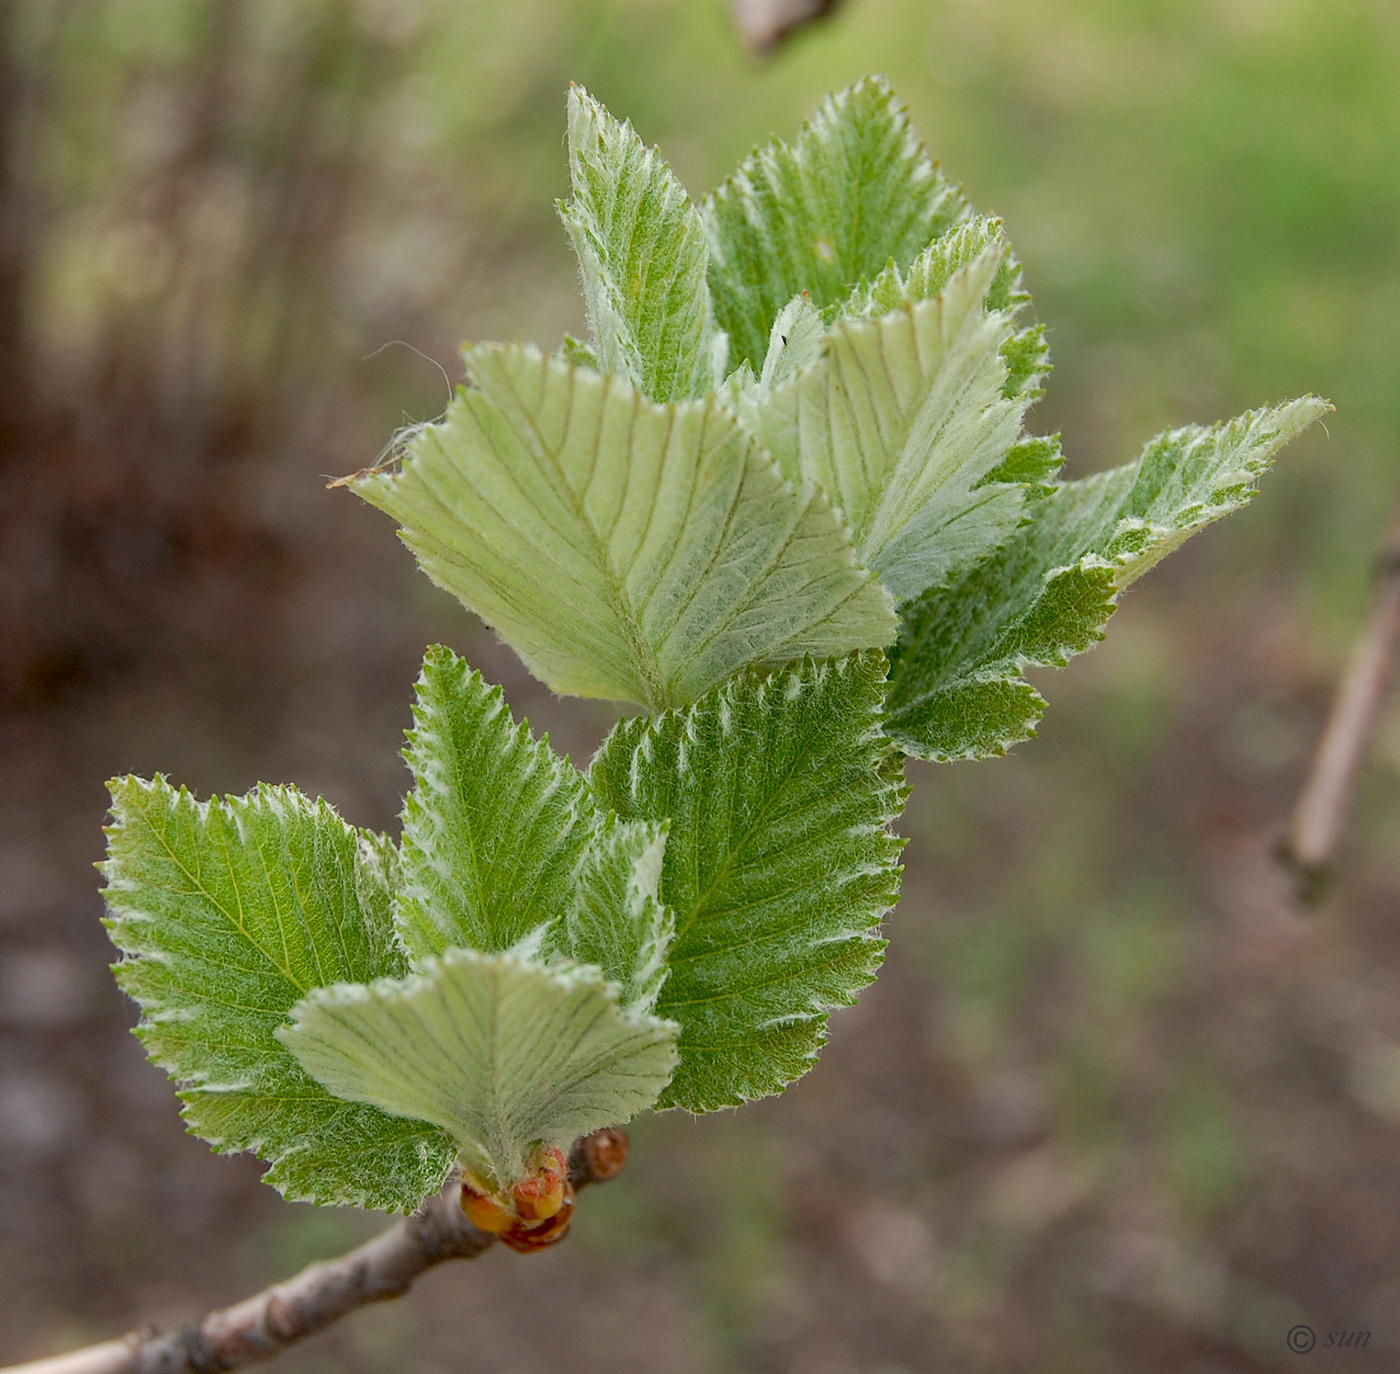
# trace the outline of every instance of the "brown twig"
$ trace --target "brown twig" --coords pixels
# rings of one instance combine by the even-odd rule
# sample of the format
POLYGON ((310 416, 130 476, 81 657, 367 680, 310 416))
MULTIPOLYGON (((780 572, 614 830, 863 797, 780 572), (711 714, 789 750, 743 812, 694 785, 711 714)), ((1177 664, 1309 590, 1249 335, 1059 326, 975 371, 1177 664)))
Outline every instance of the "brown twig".
POLYGON ((799 30, 834 13, 841 0, 736 0, 733 9, 734 21, 748 47, 755 56, 768 56, 799 30))
POLYGON ((1333 700, 1330 714, 1280 852, 1297 876, 1299 898, 1310 903, 1319 899, 1329 879, 1335 850, 1348 814, 1360 764, 1373 731, 1384 696, 1400 632, 1400 525, 1398 521, 1380 558, 1372 613, 1354 644, 1347 666, 1333 700))
MULTIPOLYGON (((468 1223, 460 1204, 460 1180, 455 1177, 413 1215, 404 1218, 373 1239, 337 1259, 315 1263, 292 1278, 228 1308, 211 1313, 171 1334, 148 1330, 58 1356, 8 1368, 0 1374, 211 1374, 270 1359, 361 1306, 401 1296, 424 1271, 449 1259, 472 1259, 488 1248, 496 1238, 468 1223)), ((617 1176, 627 1155, 627 1135, 619 1128, 609 1128, 578 1140, 570 1156, 570 1180, 576 1189, 617 1176)))

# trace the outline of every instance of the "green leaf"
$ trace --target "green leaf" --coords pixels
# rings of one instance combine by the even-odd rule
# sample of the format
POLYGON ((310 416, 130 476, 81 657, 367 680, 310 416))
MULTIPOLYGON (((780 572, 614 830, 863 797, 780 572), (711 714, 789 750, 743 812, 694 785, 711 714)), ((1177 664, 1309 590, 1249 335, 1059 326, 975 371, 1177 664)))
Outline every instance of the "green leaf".
POLYGON ((114 968, 118 981, 143 1009, 138 1032, 151 1058, 183 1084, 184 1116, 191 1129, 222 1152, 253 1151, 274 1165, 264 1178, 292 1199, 409 1211, 441 1184, 455 1152, 441 1130, 330 1096, 285 1050, 274 1034, 292 1006, 313 987, 340 980, 361 981, 404 972, 404 960, 393 939, 391 905, 397 860, 390 842, 347 826, 324 801, 311 802, 290 788, 263 786, 247 796, 199 803, 185 790, 128 776, 111 783, 113 817, 105 873, 111 938, 126 957, 114 968))
POLYGON ((1190 427, 1159 435, 1135 462, 1067 485, 1029 506, 1029 519, 1001 551, 905 607, 905 626, 891 662, 887 731, 906 752, 927 759, 975 758, 998 753, 1033 734, 1045 701, 1020 676, 1028 665, 1060 666, 1101 639, 1121 589, 1207 524, 1247 502, 1278 449, 1330 409, 1327 403, 1308 396, 1277 408, 1250 412, 1216 428, 1190 427))
POLYGON ((802 371, 820 362, 826 350, 826 326, 807 292, 795 297, 779 313, 771 329, 768 349, 758 381, 763 394, 798 375, 802 371))
POLYGON ((723 373, 723 339, 714 334, 706 275, 707 250, 704 226, 686 191, 655 151, 646 147, 628 123, 620 123, 579 86, 568 93, 568 138, 573 197, 559 209, 579 260, 588 319, 601 369, 626 377, 639 392, 659 402, 704 395, 723 373))
POLYGON ((544 740, 534 740, 526 724, 513 724, 500 687, 491 687, 451 650, 436 645, 428 650, 420 677, 406 757, 416 783, 403 808, 403 889, 396 920, 399 935, 414 964, 458 946, 492 953, 509 948, 538 927, 560 917, 596 824, 595 809, 582 776, 544 740))
POLYGON ((577 1135, 626 1120, 653 1104, 675 1066, 674 1027, 653 1017, 624 1015, 596 970, 548 969, 521 957, 456 950, 424 963, 421 976, 315 989, 292 1009, 292 1023, 277 1034, 308 1072, 337 1097, 370 1104, 392 1115, 432 1123, 452 1135, 466 1164, 483 1181, 505 1188, 523 1176, 533 1144, 567 1147, 577 1135))
POLYGON ((1190 426, 1163 433, 1149 443, 1136 461, 1079 483, 1079 528, 1099 542, 1096 550, 1119 567, 1119 586, 1127 586, 1207 524, 1247 504, 1280 448, 1334 409, 1328 401, 1307 395, 1277 407, 1256 409, 1214 427, 1190 426))
POLYGON ((891 663, 888 732, 908 754, 940 761, 1003 754, 1010 745, 1032 736, 1046 702, 1020 675, 1027 666, 1064 665, 1072 655, 1093 647, 1115 607, 1119 588, 1113 567, 1061 535, 1065 516, 1072 513, 1075 483, 1034 506, 1030 521, 1002 551, 919 600, 909 610, 905 633, 891 663), (1056 557, 1077 559, 1068 566, 1055 566, 1056 557))
POLYGON ((776 1093, 810 1068, 822 1043, 828 1009, 849 1004, 877 972, 883 947, 876 927, 897 896, 900 841, 886 829, 902 808, 905 792, 900 758, 880 733, 885 661, 879 652, 796 665, 767 677, 749 670, 711 691, 689 709, 619 723, 592 762, 589 778, 601 802, 628 820, 670 821, 659 895, 675 913, 676 929, 657 1012, 680 1023, 680 1066, 660 1105, 701 1112, 776 1093))
POLYGON ((826 324, 805 293, 796 297, 780 312, 772 327, 768 349, 760 375, 756 377, 746 362, 728 378, 718 392, 721 403, 734 413, 750 433, 755 433, 762 407, 767 404, 775 387, 797 376, 805 369, 821 362, 827 349, 826 324))
POLYGON ((617 378, 575 368, 530 348, 491 346, 466 349, 467 366, 479 389, 461 393, 442 422, 415 432, 399 470, 361 475, 352 482, 357 493, 395 517, 427 573, 494 627, 541 679, 558 692, 638 701, 655 711, 691 701, 747 663, 778 664, 808 653, 830 655, 891 642, 897 626, 887 592, 855 562, 846 530, 821 493, 809 485, 790 488, 771 461, 716 401, 655 406, 617 378))
POLYGON ((625 1012, 652 1012, 668 973, 666 955, 674 933, 674 916, 658 897, 667 834, 665 825, 622 822, 609 813, 599 827, 563 916, 547 937, 546 950, 578 963, 597 966, 606 978, 618 986, 620 1004, 625 1012))
MULTIPOLYGON (((857 287, 841 308, 843 318, 874 318, 942 294, 956 274, 970 267, 989 250, 1001 250, 1000 264, 983 302, 988 312, 1003 312, 1014 318, 1031 299, 1024 288, 1020 263, 1003 238, 1001 220, 978 215, 959 224, 926 247, 905 271, 893 261, 874 279, 857 287)), ((1009 399, 1024 398, 1028 404, 1042 394, 1039 384, 1050 367, 1043 327, 1034 326, 1011 333, 1000 349, 1008 371, 1002 393, 1009 399)))
POLYGON ((1001 351, 1013 333, 1009 315, 987 311, 984 303, 1004 259, 1004 244, 993 243, 971 262, 954 270, 937 295, 873 320, 839 321, 829 334, 825 359, 744 412, 744 420, 790 480, 810 479, 829 494, 849 523, 860 563, 876 571, 897 600, 910 599, 1001 545, 1018 523, 1024 496, 1020 485, 987 480, 1019 439, 1028 393, 1009 400, 1004 393, 1007 371, 1001 351))
POLYGON ((903 109, 884 80, 870 76, 826 100, 791 147, 778 140, 753 153, 703 206, 710 242, 709 280, 717 323, 729 334, 731 367, 747 362, 757 372, 766 354, 773 322, 786 304, 805 290, 823 315, 846 299, 853 287, 878 275, 891 260, 903 267, 967 212, 962 195, 945 181, 914 136, 903 109))
POLYGON ((1053 479, 1064 462, 1059 435, 1047 436, 1025 436, 1009 450, 1003 462, 988 475, 987 482, 1015 482, 1021 485, 1028 501, 1052 494, 1061 485, 1053 479))
POLYGON ((993 310, 1015 308, 1030 300, 1020 286, 1019 265, 1007 249, 1000 219, 975 214, 953 226, 930 243, 905 267, 891 259, 877 275, 856 285, 840 308, 841 317, 869 319, 896 312, 905 306, 940 295, 956 273, 965 270, 991 252, 1001 254, 998 269, 988 288, 987 308, 993 310))
POLYGON ((559 353, 562 360, 575 366, 599 370, 599 364, 596 354, 588 345, 566 333, 559 353))

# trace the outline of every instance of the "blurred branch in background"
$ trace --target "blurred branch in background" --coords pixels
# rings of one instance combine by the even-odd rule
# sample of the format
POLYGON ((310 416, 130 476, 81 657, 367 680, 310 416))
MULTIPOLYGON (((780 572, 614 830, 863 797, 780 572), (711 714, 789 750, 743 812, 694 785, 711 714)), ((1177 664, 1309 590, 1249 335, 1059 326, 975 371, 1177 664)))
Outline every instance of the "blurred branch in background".
POLYGON ((1330 881, 1336 849, 1349 814, 1359 771, 1384 702, 1400 633, 1400 522, 1398 518, 1378 560, 1372 610, 1353 646, 1332 703, 1326 725, 1297 803, 1279 855, 1296 873, 1299 899, 1310 904, 1320 899, 1330 881))
POLYGON ((733 13, 735 22, 745 43, 755 56, 768 57, 798 31, 835 13, 842 0, 734 0, 733 13))

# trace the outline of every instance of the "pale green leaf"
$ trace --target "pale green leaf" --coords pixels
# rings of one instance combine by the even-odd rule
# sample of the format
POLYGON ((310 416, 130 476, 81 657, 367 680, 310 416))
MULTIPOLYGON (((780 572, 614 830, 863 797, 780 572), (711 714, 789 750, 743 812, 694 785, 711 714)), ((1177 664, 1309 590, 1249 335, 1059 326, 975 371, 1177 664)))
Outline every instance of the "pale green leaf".
POLYGON ((914 136, 903 109, 884 80, 870 76, 826 100, 791 147, 778 140, 754 152, 702 207, 710 237, 709 279, 716 322, 729 334, 731 367, 747 362, 756 373, 766 356, 773 322, 786 304, 805 290, 822 314, 842 303, 854 287, 877 276, 891 260, 902 268, 967 212, 962 195, 945 181, 914 136))
POLYGON ((825 490, 846 516, 861 564, 875 570, 898 601, 911 598, 997 548, 1017 525, 1025 496, 1019 483, 988 481, 1019 439, 1029 394, 1007 398, 1003 347, 1013 335, 1010 316, 984 306, 1006 250, 995 242, 950 275, 938 294, 872 320, 840 321, 830 330, 825 359, 744 412, 744 420, 791 481, 810 479, 825 490))
POLYGON ((820 362, 826 351, 826 325, 806 294, 795 297, 780 313, 772 327, 768 349, 759 376, 755 377, 748 363, 742 364, 725 382, 718 392, 719 400, 737 416, 746 429, 755 433, 761 408, 768 402, 774 387, 799 375, 803 370, 820 362))
POLYGON ((566 333, 559 354, 562 360, 572 365, 598 370, 599 366, 597 355, 588 345, 566 333))
MULTIPOLYGON (((839 311, 844 318, 874 318, 941 294, 958 272, 968 268, 990 250, 1001 250, 1000 265, 989 286, 984 305, 989 312, 1003 312, 1014 318, 1031 300, 1024 288, 1020 263, 1002 235, 1001 220, 976 215, 960 223, 927 246, 905 271, 893 261, 872 281, 858 285, 839 311)), ((1041 394, 1040 384, 1050 364, 1042 326, 1033 326, 1014 331, 1000 347, 1008 371, 1002 394, 1009 398, 1024 397, 1027 405, 1041 394)))
POLYGON ((645 146, 628 123, 620 123, 580 87, 573 86, 568 101, 568 143, 573 196, 559 211, 579 259, 590 330, 601 369, 626 377, 639 392, 659 402, 704 395, 715 384, 715 340, 706 275, 707 251, 704 225, 684 189, 655 151, 645 146))
POLYGON ((454 949, 407 978, 315 989, 292 1009, 292 1022, 277 1034, 308 1073, 338 1097, 370 1104, 394 1116, 432 1123, 452 1135, 466 1164, 484 1181, 504 1188, 522 1177, 533 1144, 566 1148, 576 1136, 627 1120, 653 1104, 675 1066, 674 1027, 653 1017, 623 1014, 598 972, 586 968, 549 969, 515 956, 454 949))
POLYGON ((768 349, 758 381, 764 394, 821 361, 826 349, 826 326, 807 293, 797 296, 780 311, 771 329, 768 349))
POLYGON ((835 660, 807 661, 766 677, 749 670, 716 688, 689 709, 619 723, 592 762, 589 778, 602 803, 629 820, 670 821, 659 895, 675 913, 676 929, 657 1012, 679 1023, 681 1062, 661 1104, 704 1112, 777 1092, 811 1067, 824 1036, 827 1011, 849 1003, 876 974, 883 947, 877 924, 897 898, 899 840, 887 830, 905 799, 901 760, 880 733, 885 661, 878 652, 835 660))
POLYGON ((600 825, 560 921, 548 933, 546 951, 561 954, 576 963, 597 966, 619 989, 619 1003, 625 1011, 652 1012, 668 973, 666 955, 674 933, 674 916, 658 897, 667 834, 665 825, 622 822, 609 813, 600 825))
POLYGON ((897 626, 887 591, 854 560, 847 531, 822 494, 809 484, 790 488, 772 462, 716 401, 654 405, 620 380, 545 358, 532 348, 489 346, 466 349, 467 367, 478 388, 459 395, 443 421, 413 434, 400 468, 356 477, 354 490, 395 517, 427 573, 495 628, 540 678, 558 692, 636 701, 656 710, 688 702, 747 663, 777 664, 809 652, 826 656, 890 642, 897 626))
POLYGON ((274 1034, 292 1006, 315 986, 342 980, 362 981, 406 971, 393 936, 391 911, 396 859, 389 841, 348 827, 324 801, 311 802, 290 788, 264 786, 245 797, 198 803, 186 790, 127 776, 111 783, 113 817, 105 873, 110 937, 126 957, 115 968, 118 981, 143 1009, 139 1033, 151 1058, 182 1084, 188 1126, 220 1151, 252 1151, 274 1164, 265 1179, 293 1199, 409 1211, 441 1184, 454 1149, 440 1130, 333 1097, 289 1055, 274 1034))
POLYGON ((513 723, 499 687, 491 687, 451 650, 436 645, 428 650, 420 677, 406 757, 416 782, 404 807, 402 852, 403 888, 396 919, 399 936, 414 963, 459 946, 490 952, 506 949, 561 914, 595 825, 595 807, 580 774, 545 741, 533 739, 526 724, 513 723))
POLYGON ((976 758, 998 753, 1033 734, 1045 702, 1020 675, 1030 665, 1060 666, 1101 639, 1121 589, 1207 524, 1247 502, 1278 449, 1331 408, 1325 402, 1309 396, 1275 409, 1254 411, 1215 428, 1191 427, 1159 435, 1136 461, 1083 480, 1068 483, 1029 507, 1029 519, 1001 551, 905 608, 905 628, 891 661, 888 732, 907 753, 930 759, 976 758))
POLYGON ((1001 252, 998 269, 988 287, 987 308, 1007 310, 1026 303, 1029 298, 1020 287, 1018 264, 1006 248, 1000 219, 972 214, 930 242, 905 267, 891 259, 878 274, 857 284, 840 306, 840 317, 870 319, 897 311, 908 305, 940 295, 956 273, 968 268, 991 252, 1001 252))

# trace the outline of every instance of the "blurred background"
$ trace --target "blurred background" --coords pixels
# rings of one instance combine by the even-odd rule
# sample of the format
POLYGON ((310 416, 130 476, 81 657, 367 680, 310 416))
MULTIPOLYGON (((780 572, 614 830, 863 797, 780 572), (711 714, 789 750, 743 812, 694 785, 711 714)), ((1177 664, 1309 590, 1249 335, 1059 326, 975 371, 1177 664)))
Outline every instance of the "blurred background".
MULTIPOLYGON (((399 424, 441 411, 463 338, 558 340, 584 327, 573 262, 552 203, 567 190, 562 118, 567 81, 581 81, 659 146, 697 197, 770 132, 790 135, 824 93, 873 69, 890 75, 932 150, 980 209, 1004 215, 1057 363, 1032 426, 1062 432, 1075 475, 1128 459, 1156 430, 1315 390, 1338 412, 1290 450, 1254 505, 1174 557, 1129 595, 1103 648, 1039 683, 1052 702, 1039 739, 997 762, 911 769, 906 882, 885 974, 854 1009, 836 1015, 822 1064, 786 1096, 718 1117, 643 1120, 624 1177, 586 1196, 569 1243, 528 1260, 503 1251, 431 1273, 407 1300, 361 1312, 280 1362, 287 1374, 657 1370, 667 1374, 1014 1374, 1295 1369, 1287 1329, 1370 1330, 1373 1363, 1400 1344, 1400 709, 1385 711, 1331 900, 1300 916, 1271 857, 1367 597, 1372 564, 1400 492, 1400 9, 1390 0, 854 0, 763 63, 750 56, 720 0, 0 0, 0 1361, 34 1357, 144 1324, 181 1322, 372 1234, 382 1218, 283 1204, 250 1158, 219 1158, 182 1132, 172 1091, 126 1032, 135 1016, 111 984, 96 881, 108 775, 162 771, 207 795, 276 779, 327 796, 356 824, 392 828, 407 777, 397 753, 424 644, 444 640, 505 686, 513 708, 582 760, 612 721, 608 707, 552 699, 482 627, 417 573, 388 521, 323 481, 367 464, 399 424)), ((1351 1369, 1368 1355, 1317 1349, 1312 1367, 1351 1369)))

